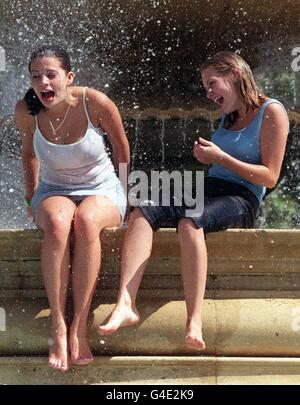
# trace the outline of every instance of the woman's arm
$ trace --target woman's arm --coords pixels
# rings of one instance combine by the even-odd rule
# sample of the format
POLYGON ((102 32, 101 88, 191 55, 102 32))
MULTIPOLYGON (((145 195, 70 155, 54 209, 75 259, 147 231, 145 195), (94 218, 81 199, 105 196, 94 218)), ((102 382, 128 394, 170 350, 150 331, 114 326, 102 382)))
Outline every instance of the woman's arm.
POLYGON ((215 163, 220 164, 238 174, 238 175, 251 182, 269 188, 273 188, 276 184, 279 177, 281 167, 284 155, 289 128, 289 124, 287 114, 281 105, 277 103, 272 103, 265 109, 261 130, 260 138, 261 160, 261 164, 252 164, 241 161, 224 152, 214 144, 199 137, 199 142, 195 143, 194 150, 195 157, 201 162, 206 164, 215 163))
POLYGON ((23 168, 25 187, 25 198, 31 200, 31 199, 38 184, 39 174, 39 163, 34 153, 33 146, 33 128, 32 124, 33 118, 28 113, 26 104, 24 100, 20 100, 16 105, 15 114, 15 119, 16 125, 19 131, 22 141, 22 156, 23 168))

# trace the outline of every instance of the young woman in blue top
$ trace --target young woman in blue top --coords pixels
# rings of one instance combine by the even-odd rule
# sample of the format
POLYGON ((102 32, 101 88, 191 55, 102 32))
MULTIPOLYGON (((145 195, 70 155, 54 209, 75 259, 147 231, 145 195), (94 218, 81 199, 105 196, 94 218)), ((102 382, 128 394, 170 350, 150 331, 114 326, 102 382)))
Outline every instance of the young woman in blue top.
POLYGON ((115 332, 119 327, 137 323, 140 319, 136 306, 136 295, 146 264, 151 252, 153 231, 167 223, 177 227, 181 251, 181 263, 187 315, 185 344, 193 349, 203 350, 205 345, 202 335, 201 313, 205 289, 207 269, 207 253, 204 233, 233 228, 246 228, 253 227, 257 212, 265 192, 266 187, 271 188, 275 186, 279 175, 285 149, 289 127, 287 114, 283 106, 276 100, 267 98, 260 93, 248 64, 237 54, 225 51, 217 54, 206 61, 201 69, 201 78, 209 99, 216 104, 222 113, 221 127, 213 134, 212 141, 208 141, 201 137, 194 144, 194 155, 199 162, 212 165, 205 180, 204 195, 204 211, 200 217, 186 217, 186 208, 173 206, 165 207, 141 207, 134 209, 130 219, 123 250, 121 281, 117 304, 107 324, 99 326, 99 333, 105 335, 115 332))
POLYGON ((100 91, 73 85, 74 74, 71 69, 69 56, 65 50, 57 46, 43 46, 32 53, 29 63, 29 70, 32 87, 17 104, 15 116, 22 140, 22 151, 25 186, 25 199, 29 216, 33 215, 36 225, 43 233, 41 260, 42 272, 51 311, 53 345, 50 346, 49 366, 64 371, 68 370, 69 362, 68 353, 70 349, 72 362, 79 365, 89 364, 94 359, 87 340, 87 318, 100 267, 101 249, 99 234, 105 227, 119 226, 125 214, 127 199, 114 167, 106 151, 104 136, 104 130, 113 146, 115 165, 117 169, 120 163, 129 164, 129 146, 118 110, 114 103, 100 91), (72 285, 74 309, 68 344, 65 310, 70 271, 70 232, 73 227, 74 233, 74 245, 72 267, 72 285))

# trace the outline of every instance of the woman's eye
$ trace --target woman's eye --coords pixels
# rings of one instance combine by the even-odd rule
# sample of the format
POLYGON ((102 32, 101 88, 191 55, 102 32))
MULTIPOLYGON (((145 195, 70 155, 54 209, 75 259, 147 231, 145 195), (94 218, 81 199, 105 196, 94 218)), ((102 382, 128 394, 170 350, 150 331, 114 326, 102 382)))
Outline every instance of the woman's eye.
POLYGON ((51 80, 55 78, 56 78, 57 74, 55 73, 49 73, 47 76, 49 80, 51 80))

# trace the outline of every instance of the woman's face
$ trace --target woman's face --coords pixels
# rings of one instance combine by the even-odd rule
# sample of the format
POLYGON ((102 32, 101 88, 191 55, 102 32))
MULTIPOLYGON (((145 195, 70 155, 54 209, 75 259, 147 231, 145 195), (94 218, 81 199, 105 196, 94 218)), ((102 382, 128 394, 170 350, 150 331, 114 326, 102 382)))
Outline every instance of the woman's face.
POLYGON ((30 66, 30 71, 32 87, 42 103, 45 107, 50 108, 55 105, 56 105, 65 99, 67 95, 67 88, 73 81, 74 76, 72 72, 67 73, 61 66, 60 60, 55 57, 37 57, 32 62, 30 66))
POLYGON ((213 68, 206 68, 201 74, 202 82, 207 94, 207 97, 215 103, 221 111, 228 114, 238 109, 239 105, 239 99, 238 94, 236 88, 236 76, 233 72, 226 75, 220 73, 213 68))

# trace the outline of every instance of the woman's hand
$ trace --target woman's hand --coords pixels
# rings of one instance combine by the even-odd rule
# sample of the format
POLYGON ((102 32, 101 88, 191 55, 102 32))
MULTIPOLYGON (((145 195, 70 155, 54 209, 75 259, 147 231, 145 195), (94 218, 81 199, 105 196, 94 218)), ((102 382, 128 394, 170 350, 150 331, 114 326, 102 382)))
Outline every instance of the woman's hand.
POLYGON ((212 142, 208 141, 203 138, 200 137, 194 144, 193 153, 196 159, 200 162, 204 164, 220 163, 224 156, 224 152, 217 146, 212 142))

